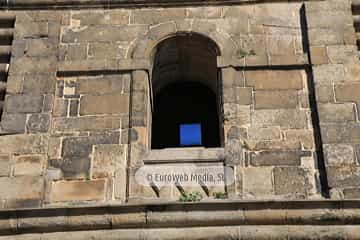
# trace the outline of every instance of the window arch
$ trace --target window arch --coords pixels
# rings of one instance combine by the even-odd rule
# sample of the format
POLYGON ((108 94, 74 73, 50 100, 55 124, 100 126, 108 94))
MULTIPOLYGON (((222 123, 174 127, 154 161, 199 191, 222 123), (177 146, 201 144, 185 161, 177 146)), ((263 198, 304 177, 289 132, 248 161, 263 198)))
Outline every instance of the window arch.
POLYGON ((184 33, 169 38, 159 43, 155 49, 152 73, 153 106, 152 125, 152 149, 191 146, 216 147, 221 146, 222 132, 221 105, 220 82, 218 78, 217 63, 217 57, 219 54, 219 50, 216 44, 210 39, 199 34, 191 33, 184 33))

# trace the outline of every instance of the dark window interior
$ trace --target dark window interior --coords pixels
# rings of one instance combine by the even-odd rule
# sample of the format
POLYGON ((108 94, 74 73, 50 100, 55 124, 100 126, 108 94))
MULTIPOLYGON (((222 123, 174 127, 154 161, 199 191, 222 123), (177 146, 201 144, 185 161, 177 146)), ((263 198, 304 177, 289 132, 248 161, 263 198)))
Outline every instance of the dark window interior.
POLYGON ((153 126, 152 133, 152 148, 157 149, 184 146, 196 146, 199 144, 189 145, 180 144, 180 124, 190 124, 201 123, 201 142, 200 146, 209 147, 216 147, 220 146, 219 121, 217 110, 217 106, 216 95, 209 89, 201 84, 197 83, 185 82, 181 83, 173 84, 165 88, 158 94, 154 98, 153 126))
POLYGON ((217 67, 217 57, 219 53, 218 47, 213 41, 206 37, 199 34, 191 33, 182 33, 178 35, 167 39, 159 43, 155 48, 151 82, 152 82, 153 109, 152 124, 152 148, 156 149, 178 147, 191 147, 195 146, 210 147, 218 147, 221 145, 222 125, 219 115, 221 111, 221 100, 219 92, 220 87, 219 85, 217 67), (198 136, 196 127, 192 132, 186 131, 185 135, 180 135, 181 131, 181 127, 189 124, 200 124, 201 132, 201 136, 198 136))

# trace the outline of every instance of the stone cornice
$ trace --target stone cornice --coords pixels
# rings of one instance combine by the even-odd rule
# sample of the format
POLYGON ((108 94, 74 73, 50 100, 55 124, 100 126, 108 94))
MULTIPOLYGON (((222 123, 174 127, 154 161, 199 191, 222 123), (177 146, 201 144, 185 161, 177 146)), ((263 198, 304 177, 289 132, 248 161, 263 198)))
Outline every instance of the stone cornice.
POLYGON ((316 201, 256 201, 252 202, 219 200, 214 202, 184 203, 132 204, 83 207, 73 207, 37 209, 5 210, 0 211, 0 235, 6 235, 28 233, 43 233, 85 230, 134 229, 152 228, 189 227, 234 226, 264 225, 279 226, 288 225, 301 226, 305 225, 338 226, 350 225, 354 226, 360 224, 360 201, 336 201, 332 200, 316 201))
POLYGON ((44 9, 68 9, 75 8, 73 9, 86 8, 104 8, 104 9, 120 7, 162 7, 183 6, 206 5, 219 5, 242 4, 252 4, 268 2, 294 2, 317 1, 323 1, 321 0, 218 0, 214 1, 208 0, 139 0, 141 1, 135 0, 0 0, 0 9, 16 10, 29 9, 33 10, 44 9))

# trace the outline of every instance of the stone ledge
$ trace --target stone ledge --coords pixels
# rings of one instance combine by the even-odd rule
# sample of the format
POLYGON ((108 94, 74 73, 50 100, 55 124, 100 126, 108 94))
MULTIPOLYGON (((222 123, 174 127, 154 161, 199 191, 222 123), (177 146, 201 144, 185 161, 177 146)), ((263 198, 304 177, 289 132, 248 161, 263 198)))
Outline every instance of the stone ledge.
POLYGON ((225 153, 223 148, 168 148, 170 149, 151 150, 145 157, 143 161, 146 163, 181 163, 210 162, 223 162, 225 158, 225 153))
MULTIPOLYGON (((251 4, 273 2, 304 2, 304 0, 272 0, 271 1, 265 0, 222 0, 212 1, 208 0, 204 1, 198 0, 175 0, 171 1, 153 0, 143 0, 139 1, 133 0, 55 0, 57 1, 51 0, 0 0, 0 9, 10 9, 8 10, 17 9, 47 9, 86 8, 103 8, 126 7, 131 7, 136 6, 140 7, 161 6, 183 6, 192 5, 190 6, 199 5, 213 5, 236 4, 251 4)), ((321 0, 305 0, 306 1, 323 1, 321 0)))
POLYGON ((303 201, 240 201, 220 200, 212 202, 187 203, 139 204, 111 205, 103 206, 37 209, 5 210, 0 211, 0 235, 7 235, 29 233, 41 233, 60 232, 84 230, 124 229, 125 232, 131 228, 135 228, 139 231, 144 228, 197 227, 224 226, 236 226, 265 225, 271 228, 286 225, 302 226, 307 225, 330 226, 334 227, 348 225, 360 225, 360 200, 337 201, 333 200, 303 201))

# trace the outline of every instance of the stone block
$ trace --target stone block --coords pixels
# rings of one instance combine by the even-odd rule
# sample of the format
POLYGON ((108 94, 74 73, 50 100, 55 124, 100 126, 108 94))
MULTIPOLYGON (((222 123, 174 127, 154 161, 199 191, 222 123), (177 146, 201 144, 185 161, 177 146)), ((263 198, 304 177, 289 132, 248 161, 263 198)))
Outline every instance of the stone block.
POLYGON ((52 129, 56 132, 63 132, 84 131, 94 131, 111 130, 120 129, 120 117, 102 116, 82 116, 84 117, 62 118, 53 118, 53 124, 52 129))
POLYGON ((251 124, 250 123, 250 106, 243 106, 236 104, 229 103, 225 103, 224 106, 224 121, 228 124, 245 125, 251 124))
POLYGON ((8 114, 4 113, 1 117, 1 123, 0 121, 1 129, 6 132, 17 133, 24 133, 25 131, 25 127, 26 115, 24 114, 8 114))
POLYGON ((124 25, 129 24, 130 20, 129 18, 130 14, 130 10, 120 9, 111 9, 113 10, 109 12, 110 22, 113 25, 124 25))
POLYGON ((308 186, 306 176, 306 172, 304 169, 297 167, 276 167, 273 172, 274 176, 274 187, 276 195, 286 195, 292 198, 305 198, 306 196, 308 186))
POLYGON ((355 113, 355 105, 351 103, 345 103, 343 104, 318 104, 319 119, 321 123, 332 122, 345 122, 354 121, 356 120, 355 113))
POLYGON ((177 8, 175 9, 169 9, 166 11, 164 11, 160 9, 137 9, 133 10, 131 15, 130 18, 130 24, 148 24, 153 25, 159 23, 165 22, 178 19, 185 19, 186 17, 186 9, 182 8, 177 8))
POLYGON ((68 109, 68 105, 69 101, 68 99, 56 98, 54 102, 53 116, 55 117, 66 116, 67 116, 68 109))
POLYGON ((66 45, 65 49, 61 50, 64 52, 62 54, 64 55, 63 60, 69 61, 86 60, 88 56, 88 44, 84 43, 79 43, 81 44, 76 44, 66 45))
POLYGON ((272 175, 272 168, 268 167, 253 167, 249 168, 244 168, 243 171, 243 183, 244 187, 243 188, 244 194, 246 194, 246 197, 261 197, 265 195, 269 195, 273 194, 272 175))
POLYGON ((325 159, 327 163, 327 165, 332 166, 350 165, 354 164, 355 158, 354 160, 355 155, 353 146, 352 145, 342 144, 324 144, 324 151, 325 159))
POLYGON ((331 166, 327 167, 327 172, 329 187, 332 188, 341 188, 358 187, 360 179, 360 167, 358 166, 331 166))
POLYGON ((338 29, 344 27, 345 25, 349 25, 353 24, 353 20, 351 14, 350 14, 346 11, 340 11, 330 10, 332 11, 327 11, 311 12, 307 14, 307 18, 308 26, 311 29, 315 28, 316 29, 330 29, 328 28, 338 29))
POLYGON ((236 103, 240 105, 248 105, 252 104, 252 89, 250 88, 233 87, 231 88, 224 88, 223 91, 224 96, 223 97, 225 103, 236 103))
POLYGON ((76 181, 61 181, 53 182, 51 188, 51 193, 50 198, 52 202, 76 201, 85 201, 94 200, 101 201, 105 199, 106 185, 106 180, 102 179, 96 179, 98 180, 76 181))
POLYGON ((117 94, 95 95, 86 95, 81 97, 80 102, 80 115, 106 114, 125 114, 129 112, 129 94, 121 94, 115 93, 117 94))
POLYGON ((259 70, 255 71, 246 71, 245 74, 246 85, 252 87, 253 87, 257 90, 270 89, 287 90, 294 89, 294 90, 303 88, 303 72, 298 70, 280 71, 276 70, 272 71, 264 70, 259 70))
POLYGON ((94 135, 86 137, 77 137, 65 138, 63 141, 63 146, 62 155, 66 157, 71 157, 75 156, 82 157, 87 157, 91 153, 93 145, 102 144, 115 144, 119 143, 119 133, 114 132, 116 133, 102 134, 94 135))
POLYGON ((344 189, 343 191, 344 197, 346 199, 359 199, 360 197, 360 188, 352 188, 348 189, 344 189))
POLYGON ((27 175, 35 176, 39 176, 43 174, 45 163, 44 155, 23 155, 15 157, 14 176, 27 175))
POLYGON ((91 161, 89 157, 81 157, 74 156, 70 157, 66 157, 59 159, 54 159, 50 160, 49 164, 51 167, 60 169, 62 174, 63 178, 68 179, 85 179, 89 178, 90 174, 90 171, 91 161))
POLYGON ((0 155, 0 177, 7 176, 11 175, 10 174, 10 156, 8 155, 0 155))
POLYGON ((80 12, 72 14, 72 21, 77 22, 78 22, 80 26, 102 25, 105 25, 109 23, 109 18, 107 14, 106 15, 104 11, 84 11, 80 12))
MULTIPOLYGON (((358 66, 360 63, 360 62, 357 55, 355 55, 355 59, 351 59, 349 56, 349 61, 345 63, 344 64, 345 77, 344 81, 347 82, 360 82, 360 76, 359 78, 360 72, 358 66)), ((346 59, 346 56, 343 57, 346 59)))
POLYGON ((123 202, 127 201, 126 200, 126 191, 127 179, 126 168, 124 167, 120 167, 115 171, 114 188, 114 196, 115 198, 120 200, 123 202))
POLYGON ((22 93, 29 94, 31 94, 54 93, 56 81, 55 74, 48 74, 45 72, 41 74, 25 74, 24 77, 23 85, 22 89, 22 93))
POLYGON ((44 21, 42 22, 38 22, 28 21, 26 22, 20 22, 15 24, 15 31, 14 35, 16 39, 27 38, 46 38, 48 35, 48 22, 44 21))
POLYGON ((78 88, 77 90, 79 94, 95 94, 118 93, 122 92, 123 88, 123 86, 122 75, 118 74, 114 74, 116 75, 105 75, 101 77, 87 77, 84 79, 79 79, 78 84, 78 88))
POLYGON ((310 29, 308 30, 309 36, 309 40, 311 44, 311 45, 316 46, 335 45, 342 45, 344 40, 344 36, 342 32, 337 29, 323 29, 319 28, 317 29, 310 29))
POLYGON ((0 199, 13 200, 38 200, 42 198, 44 189, 44 181, 42 177, 34 176, 21 176, 17 177, 0 177, 0 188, 2 192, 0 199))
POLYGON ((69 116, 72 117, 76 117, 78 116, 79 108, 79 100, 77 99, 72 99, 70 100, 69 109, 69 116))
POLYGON ((314 134, 312 130, 301 130, 294 129, 290 130, 286 130, 285 134, 286 141, 299 141, 305 150, 306 149, 314 149, 315 147, 315 141, 314 134))
POLYGON ((313 68, 314 80, 315 84, 322 84, 320 83, 328 84, 334 82, 339 82, 344 80, 345 79, 345 75, 344 66, 341 64, 326 64, 328 65, 324 65, 314 66, 313 68))
POLYGON ((26 51, 26 55, 32 57, 47 57, 52 55, 55 56, 56 54, 56 42, 49 39, 27 39, 26 44, 27 42, 26 51))
POLYGON ((102 43, 91 43, 89 46, 88 55, 93 58, 100 59, 114 59, 125 58, 126 50, 127 49, 118 44, 110 43, 106 43, 100 42, 102 43))
POLYGON ((325 46, 311 46, 310 48, 311 60, 312 64, 317 65, 327 64, 329 60, 328 61, 327 50, 325 46))
POLYGON ((274 150, 272 151, 262 151, 258 153, 253 153, 251 157, 251 164, 254 166, 299 166, 301 162, 301 152, 299 151, 288 151, 278 150, 274 150))
POLYGON ((30 133, 40 133, 47 132, 49 128, 50 124, 50 115, 48 114, 32 114, 28 116, 28 117, 26 125, 27 131, 30 133))
POLYGON ((315 87, 316 99, 319 103, 327 103, 334 102, 335 100, 335 94, 333 85, 327 84, 320 84, 322 85, 317 84, 315 87))
POLYGON ((252 112, 252 117, 251 122, 254 127, 280 126, 282 128, 293 128, 295 129, 306 128, 307 124, 307 117, 305 111, 289 109, 290 110, 284 110, 280 109, 278 110, 256 110, 252 112))
POLYGON ((100 42, 105 40, 109 42, 127 41, 131 41, 141 34, 145 34, 148 29, 146 25, 124 25, 120 27, 118 26, 91 26, 84 28, 65 28, 63 31, 61 41, 64 43, 79 43, 96 42, 100 42))
POLYGON ((220 18, 221 16, 221 9, 217 7, 201 7, 199 8, 191 8, 187 9, 187 17, 190 18, 204 18, 211 19, 220 18))
POLYGON ((9 69, 9 74, 42 74, 51 72, 55 72, 57 64, 56 65, 57 59, 54 57, 46 57, 42 58, 38 57, 24 57, 20 58, 16 58, 11 61, 11 66, 9 69))
POLYGON ((337 123, 339 124, 324 124, 321 126, 321 130, 323 143, 345 143, 343 144, 350 143, 360 143, 360 125, 358 124, 354 124, 348 123, 343 124, 337 123))
POLYGON ((265 150, 280 150, 285 151, 289 150, 290 151, 301 150, 301 145, 300 141, 296 140, 285 140, 287 141, 281 140, 270 140, 272 141, 267 140, 259 141, 260 140, 257 140, 253 141, 246 141, 245 143, 248 150, 256 151, 265 150))
POLYGON ((298 99, 297 92, 295 91, 255 91, 255 109, 270 109, 291 108, 296 108, 298 105, 298 99))
POLYGON ((9 95, 6 97, 5 106, 5 111, 9 113, 34 113, 41 112, 43 104, 43 96, 37 95, 9 95))
POLYGON ((107 177, 111 177, 115 175, 115 171, 121 167, 124 168, 126 167, 126 151, 123 145, 113 145, 107 144, 109 145, 95 145, 93 149, 93 154, 92 167, 91 174, 92 172, 92 177, 96 178, 107 177))
POLYGON ((7 154, 7 153, 30 154, 45 153, 45 152, 47 148, 47 143, 42 135, 17 134, 19 135, 14 135, 0 136, 0 154, 3 153, 7 154))
POLYGON ((347 84, 343 84, 335 85, 335 95, 336 101, 343 102, 347 102, 345 101, 352 102, 356 102, 360 101, 360 93, 359 95, 360 89, 360 83, 349 83, 347 84))
POLYGON ((248 128, 248 139, 253 140, 278 140, 281 138, 280 129, 279 127, 258 128, 254 128, 250 127, 252 128, 248 128))
POLYGON ((337 46, 329 46, 327 47, 327 51, 329 58, 330 62, 335 64, 339 63, 356 62, 354 61, 358 60, 358 54, 357 49, 355 45, 341 45, 337 46))

